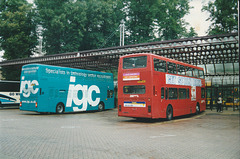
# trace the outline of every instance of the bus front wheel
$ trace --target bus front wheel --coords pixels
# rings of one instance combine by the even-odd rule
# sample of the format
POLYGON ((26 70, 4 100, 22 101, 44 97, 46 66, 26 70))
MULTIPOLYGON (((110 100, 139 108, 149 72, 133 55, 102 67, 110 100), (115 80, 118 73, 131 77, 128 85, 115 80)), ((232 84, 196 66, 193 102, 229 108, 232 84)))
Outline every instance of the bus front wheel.
POLYGON ((64 104, 60 103, 58 103, 56 107, 56 113, 58 114, 62 114, 64 111, 64 104))
POLYGON ((173 116, 173 111, 172 106, 168 106, 167 109, 166 114, 166 118, 168 121, 172 120, 173 116))

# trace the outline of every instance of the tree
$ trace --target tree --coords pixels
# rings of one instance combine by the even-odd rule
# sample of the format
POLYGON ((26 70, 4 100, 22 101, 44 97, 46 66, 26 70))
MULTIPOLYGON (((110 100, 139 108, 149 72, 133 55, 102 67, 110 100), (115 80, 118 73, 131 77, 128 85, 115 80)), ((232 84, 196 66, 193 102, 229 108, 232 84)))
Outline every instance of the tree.
POLYGON ((44 45, 47 54, 52 54, 85 50, 101 48, 102 47, 115 46, 119 38, 116 38, 115 33, 113 38, 117 40, 113 40, 109 43, 108 37, 115 32, 118 27, 122 18, 120 9, 121 4, 121 0, 53 0, 35 0, 38 12, 38 16, 40 20, 40 24, 43 29, 42 33, 44 45))
POLYGON ((48 54, 54 54, 74 51, 78 51, 79 47, 81 44, 83 37, 83 32, 85 28, 86 14, 85 10, 86 6, 85 2, 66 0, 34 0, 37 7, 39 21, 39 25, 43 28, 41 34, 43 38, 43 47, 48 54))
POLYGON ((189 1, 191 0, 160 0, 156 2, 156 3, 154 11, 155 11, 155 23, 157 24, 158 32, 158 40, 166 40, 177 39, 181 38, 186 37, 187 33, 186 26, 190 25, 184 21, 183 17, 187 14, 189 13, 190 6, 189 5, 189 1))
POLYGON ((154 27, 154 14, 152 10, 154 5, 155 5, 156 0, 151 1, 147 0, 126 0, 125 3, 125 8, 126 6, 125 13, 126 23, 125 23, 129 37, 128 35, 126 41, 129 44, 136 43, 140 43, 147 42, 155 38, 153 33, 154 27))
POLYGON ((32 55, 32 51, 33 51, 37 44, 36 23, 35 19, 34 18, 35 13, 33 8, 31 4, 27 3, 27 1, 23 0, 1 0, 0 7, 0 37, 1 47, 5 52, 3 57, 8 60, 28 57, 32 55))
POLYGON ((226 33, 237 32, 238 30, 238 1, 236 0, 215 0, 214 2, 210 1, 207 5, 202 8, 202 11, 205 11, 210 13, 210 15, 207 21, 211 21, 212 23, 213 24, 209 27, 208 32, 209 35, 222 34, 226 33))
POLYGON ((85 30, 83 39, 83 43, 80 47, 80 50, 84 50, 95 49, 106 47, 117 46, 119 43, 119 37, 118 28, 122 19, 123 19, 123 13, 121 9, 123 8, 123 4, 122 0, 87 0, 86 3, 87 4, 86 13, 87 21, 85 26, 86 30, 85 30))
POLYGON ((188 32, 186 28, 188 24, 183 19, 184 16, 189 13, 190 6, 189 5, 189 0, 150 0, 152 1, 144 0, 125 0, 125 11, 127 34, 128 32, 127 40, 128 44, 136 43, 140 43, 153 41, 177 39, 185 37, 189 37, 196 34, 193 28, 188 32))
POLYGON ((76 51, 95 49, 106 47, 119 46, 119 26, 122 21, 124 21, 126 26, 125 43, 128 44, 148 42, 159 40, 165 40, 176 39, 184 37, 188 37, 194 32, 188 33, 186 29, 187 24, 182 18, 188 13, 190 8, 188 4, 189 0, 128 0, 35 0, 35 2, 40 23, 38 24, 43 28, 42 30, 43 44, 47 54, 52 54, 76 51))
MULTIPOLYGON (((17 59, 22 58, 30 57, 36 46, 38 42, 37 39, 36 26, 35 11, 32 7, 32 5, 28 3, 24 0, 1 0, 0 5, 0 39, 1 49, 5 51, 3 57, 7 60, 17 59)), ((19 80, 20 76, 20 71, 14 67, 10 66, 1 68, 2 73, 3 77, 7 80, 19 80)))
POLYGON ((191 28, 190 26, 190 31, 186 33, 187 34, 183 36, 189 38, 194 37, 198 35, 192 26, 191 28))

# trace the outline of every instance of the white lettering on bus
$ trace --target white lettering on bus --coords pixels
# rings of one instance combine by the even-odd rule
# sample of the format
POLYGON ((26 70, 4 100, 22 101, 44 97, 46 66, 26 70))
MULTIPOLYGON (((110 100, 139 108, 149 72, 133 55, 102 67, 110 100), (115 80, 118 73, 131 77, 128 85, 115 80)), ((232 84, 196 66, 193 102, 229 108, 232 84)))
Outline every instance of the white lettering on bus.
MULTIPOLYGON (((38 92, 39 88, 35 88, 34 90, 33 86, 38 86, 39 84, 37 80, 29 81, 31 80, 27 80, 23 81, 21 81, 20 93, 22 93, 24 97, 29 97, 31 93, 34 94, 36 94, 38 92)), ((24 78, 24 77, 21 78, 24 80, 24 78)))
MULTIPOLYGON (((83 85, 79 84, 75 85, 70 83, 69 88, 67 99, 66 107, 70 107, 72 106, 72 102, 78 106, 83 105, 81 109, 80 109, 77 107, 73 107, 73 110, 76 111, 85 111, 87 109, 87 105, 88 103, 92 106, 97 106, 99 104, 100 100, 100 98, 96 98, 95 101, 93 101, 92 96, 93 91, 95 91, 98 95, 100 92, 100 90, 98 86, 94 85, 91 85, 88 89, 88 85, 83 85), (78 96, 80 90, 82 93, 82 99, 79 99, 78 96)), ((72 76, 70 78, 70 82, 71 82, 75 83, 76 79, 76 77, 72 76)))
POLYGON ((201 79, 198 79, 186 77, 178 76, 174 75, 166 74, 166 84, 178 85, 191 86, 200 86, 200 87, 202 86, 201 79))

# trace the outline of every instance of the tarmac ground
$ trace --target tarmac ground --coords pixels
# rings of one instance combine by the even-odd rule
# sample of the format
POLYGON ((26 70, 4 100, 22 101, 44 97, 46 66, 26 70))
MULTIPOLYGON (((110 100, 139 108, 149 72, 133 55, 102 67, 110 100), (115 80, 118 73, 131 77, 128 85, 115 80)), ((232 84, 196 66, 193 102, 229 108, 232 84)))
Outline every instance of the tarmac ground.
POLYGON ((0 108, 0 159, 7 159, 96 159, 155 159, 227 159, 239 159, 240 153, 240 140, 239 111, 225 110, 221 113, 215 111, 207 110, 198 115, 189 115, 175 118, 171 121, 167 121, 163 119, 153 120, 137 120, 133 118, 121 117, 117 117, 117 109, 100 112, 67 113, 62 115, 54 114, 40 114, 32 112, 21 111, 15 108, 0 108))

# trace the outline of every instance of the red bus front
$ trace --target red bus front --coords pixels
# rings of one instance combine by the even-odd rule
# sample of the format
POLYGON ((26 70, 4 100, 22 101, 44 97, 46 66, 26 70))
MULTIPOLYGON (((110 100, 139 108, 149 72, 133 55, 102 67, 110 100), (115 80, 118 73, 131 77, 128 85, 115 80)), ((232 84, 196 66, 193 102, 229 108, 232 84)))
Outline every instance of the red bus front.
POLYGON ((151 60, 149 54, 140 54, 142 55, 137 54, 139 55, 134 55, 124 56, 124 58, 121 57, 120 59, 118 71, 118 114, 119 116, 134 117, 139 117, 152 118, 152 113, 151 109, 152 101, 151 102, 152 90, 151 85, 152 81, 151 62, 151 60))

